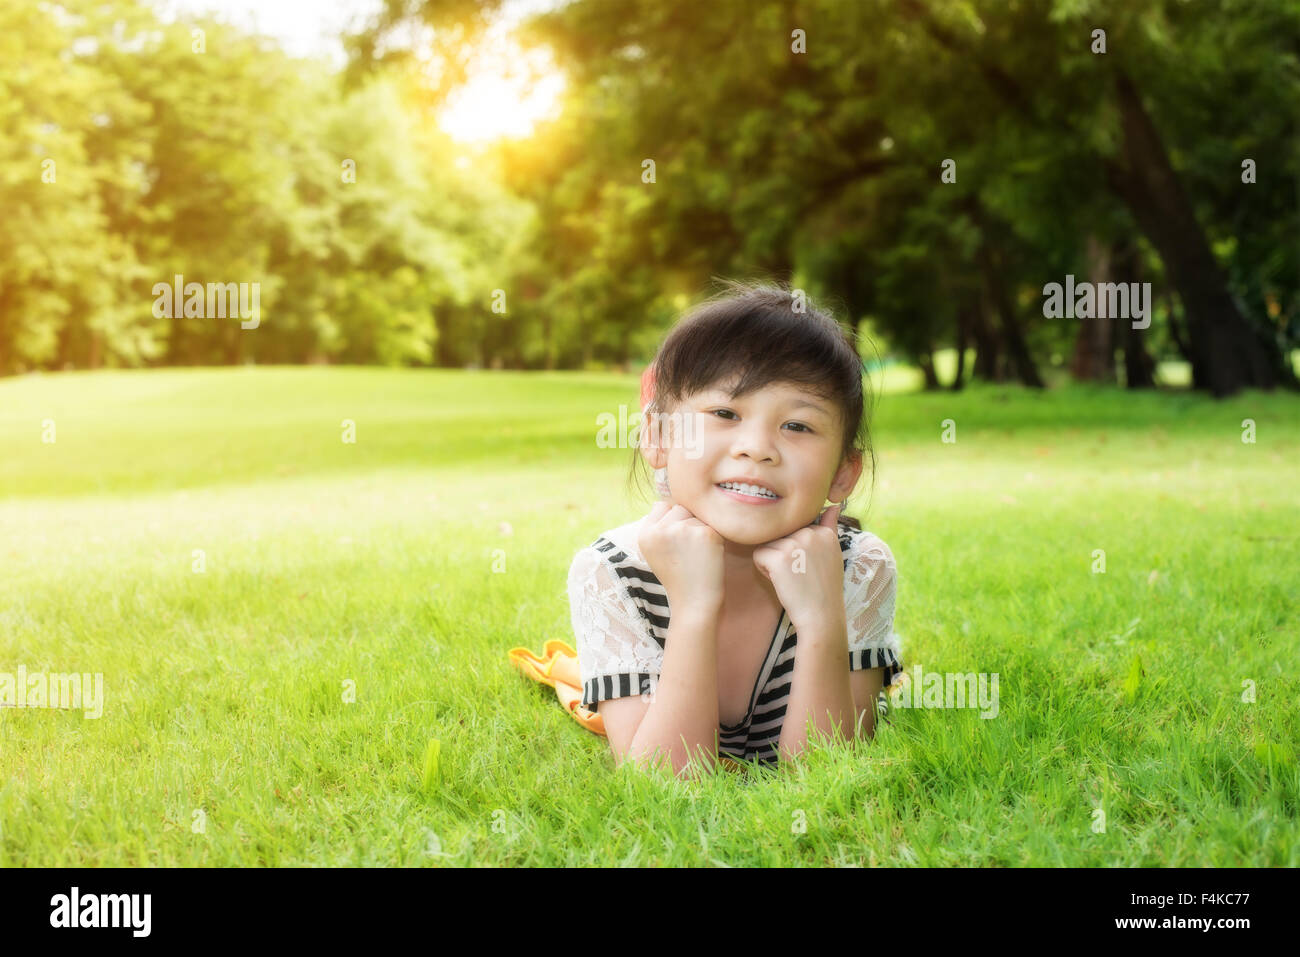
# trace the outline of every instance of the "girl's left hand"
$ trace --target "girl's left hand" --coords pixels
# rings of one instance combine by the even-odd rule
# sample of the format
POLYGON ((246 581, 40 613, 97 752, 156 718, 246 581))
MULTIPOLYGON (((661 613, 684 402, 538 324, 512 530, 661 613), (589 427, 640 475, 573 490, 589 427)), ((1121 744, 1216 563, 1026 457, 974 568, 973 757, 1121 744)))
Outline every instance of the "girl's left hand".
POLYGON ((837 527, 840 506, 837 502, 825 511, 818 522, 800 529, 790 535, 755 547, 752 560, 772 583, 783 606, 797 630, 811 628, 814 624, 844 616, 843 579, 844 568, 837 527))

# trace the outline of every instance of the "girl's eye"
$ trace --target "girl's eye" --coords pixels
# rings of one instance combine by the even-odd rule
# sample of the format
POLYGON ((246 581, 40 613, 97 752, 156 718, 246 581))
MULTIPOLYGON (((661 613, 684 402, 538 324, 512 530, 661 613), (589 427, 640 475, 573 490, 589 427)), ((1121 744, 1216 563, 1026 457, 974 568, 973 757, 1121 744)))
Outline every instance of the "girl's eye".
MULTIPOLYGON (((796 425, 802 431, 811 433, 813 430, 801 423, 792 421, 786 424, 796 425)), ((711 414, 717 415, 720 413, 725 413, 725 415, 734 416, 735 413, 727 409, 717 409, 712 410, 711 414)))

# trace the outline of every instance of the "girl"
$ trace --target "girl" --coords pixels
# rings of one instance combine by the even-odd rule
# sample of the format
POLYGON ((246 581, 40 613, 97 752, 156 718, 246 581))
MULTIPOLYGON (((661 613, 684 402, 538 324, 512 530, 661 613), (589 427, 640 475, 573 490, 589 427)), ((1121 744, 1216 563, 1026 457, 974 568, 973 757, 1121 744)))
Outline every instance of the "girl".
POLYGON ((893 628, 897 568, 888 546, 840 511, 863 471, 863 444, 873 455, 864 417, 861 359, 851 338, 834 318, 780 287, 729 283, 725 293, 690 312, 670 331, 643 379, 643 424, 632 470, 644 459, 656 472, 661 498, 642 519, 607 531, 575 555, 569 571, 568 589, 583 691, 582 706, 600 714, 616 762, 653 764, 668 757, 675 773, 684 776, 722 762, 789 760, 814 741, 813 733, 873 736, 877 710, 885 712, 884 688, 903 670, 893 628))

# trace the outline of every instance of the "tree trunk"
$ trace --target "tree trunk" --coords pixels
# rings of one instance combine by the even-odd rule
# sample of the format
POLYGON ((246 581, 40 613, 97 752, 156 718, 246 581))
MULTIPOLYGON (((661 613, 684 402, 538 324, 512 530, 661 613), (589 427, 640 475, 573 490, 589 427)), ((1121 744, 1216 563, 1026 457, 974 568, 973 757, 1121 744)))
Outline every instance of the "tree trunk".
POLYGON ((934 368, 932 348, 924 348, 918 357, 918 363, 923 373, 925 391, 934 391, 939 390, 941 386, 934 368))
POLYGON ((579 319, 579 326, 581 342, 581 369, 586 370, 592 362, 594 355, 594 349, 593 336, 584 317, 579 319))
POLYGON ((91 370, 95 370, 100 367, 102 360, 102 354, 103 338, 101 333, 97 330, 90 331, 89 349, 87 359, 87 369, 91 370))
POLYGON ((235 309, 235 321, 226 320, 229 324, 224 331, 224 343, 225 363, 229 365, 238 365, 242 358, 244 343, 241 334, 246 332, 242 327, 239 317, 238 309, 235 309))
MULTIPOLYGON (((1079 324, 1069 370, 1075 381, 1115 384, 1113 319, 1095 316, 1076 320, 1079 324)), ((1113 282, 1111 248, 1090 234, 1086 240, 1088 280, 1097 288, 1099 284, 1113 282)))
MULTIPOLYGON (((1115 342, 1122 343, 1124 354, 1125 389, 1149 389, 1155 386, 1154 374, 1155 364, 1145 347, 1149 329, 1135 329, 1131 320, 1115 317, 1115 342)), ((1116 251, 1112 261, 1115 281, 1126 284, 1134 284, 1141 281, 1137 245, 1130 241, 1116 251)), ((1154 298, 1148 305, 1154 313, 1154 298)))
POLYGON ((1162 141, 1132 82, 1122 70, 1115 79, 1121 121, 1124 164, 1107 163, 1110 185, 1127 204, 1146 235, 1157 248, 1186 311, 1189 347, 1205 377, 1196 386, 1207 389, 1217 398, 1229 397, 1244 388, 1272 389, 1287 377, 1281 372, 1281 350, 1238 309, 1168 157, 1162 141))
POLYGON ((164 364, 168 366, 180 365, 184 364, 182 333, 183 309, 183 299, 181 303, 172 303, 171 315, 168 319, 167 350, 164 364))
POLYGON ((1006 345, 1007 358, 1016 375, 1025 386, 1042 389, 1043 383, 1038 374, 1022 334, 1011 296, 1006 284, 999 259, 990 247, 985 236, 980 242, 979 257, 981 263, 994 311, 999 317, 1003 341, 1006 345))
POLYGON ((970 301, 963 301, 960 305, 957 312, 957 327, 956 346, 957 350, 956 369, 953 380, 949 387, 951 391, 960 391, 964 385, 964 373, 968 331, 973 321, 971 313, 972 305, 970 301))
POLYGON ((10 340, 9 325, 9 318, 14 287, 12 283, 0 283, 0 375, 8 375, 17 368, 16 349, 10 340))
POLYGON ((1007 236, 1009 231, 999 228, 999 223, 987 214, 978 196, 973 194, 964 198, 963 207, 970 216, 979 236, 976 255, 989 305, 1000 321, 1001 340, 1012 368, 1022 383, 1033 388, 1043 388, 1043 382, 1039 376, 1021 330, 1012 295, 1005 276, 1005 260, 994 246, 994 242, 1007 236))
POLYGON ((972 301, 972 331, 976 344, 976 354, 974 368, 974 375, 988 382, 999 381, 999 372, 1001 348, 1001 341, 993 324, 989 321, 987 312, 988 298, 986 291, 980 291, 972 301))
POLYGON ((1008 353, 1004 352, 999 355, 996 374, 995 381, 999 383, 1004 383, 1012 381, 1015 377, 1011 359, 1009 357, 1008 353))
POLYGON ((1174 295, 1170 292, 1166 292, 1164 299, 1171 337, 1183 358, 1190 364, 1193 358, 1188 345, 1180 327, 1180 321, 1177 315, 1174 295))

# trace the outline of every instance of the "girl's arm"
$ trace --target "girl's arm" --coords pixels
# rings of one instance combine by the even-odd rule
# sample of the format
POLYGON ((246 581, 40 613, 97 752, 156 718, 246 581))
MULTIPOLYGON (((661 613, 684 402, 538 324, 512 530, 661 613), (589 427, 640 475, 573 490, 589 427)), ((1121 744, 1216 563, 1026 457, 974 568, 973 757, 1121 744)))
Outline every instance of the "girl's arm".
MULTIPOLYGON (((675 776, 686 778, 712 769, 717 763, 719 715, 717 677, 717 647, 716 640, 719 611, 712 609, 687 607, 671 615, 661 671, 655 691, 626 750, 626 757, 634 759, 644 767, 647 760, 657 764, 662 752, 669 754, 675 776)), ((612 733, 610 739, 618 764, 617 744, 612 733)))
POLYGON ((847 627, 843 611, 832 608, 817 621, 799 630, 792 684, 778 744, 779 759, 792 760, 809 746, 809 733, 814 728, 826 735, 839 734, 844 741, 855 737, 855 704, 847 656, 847 627))
POLYGON ((856 725, 855 738, 874 738, 877 699, 884 685, 885 667, 876 667, 850 671, 850 684, 853 697, 856 725))

